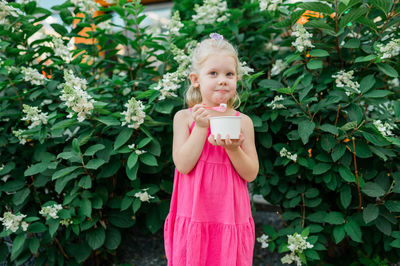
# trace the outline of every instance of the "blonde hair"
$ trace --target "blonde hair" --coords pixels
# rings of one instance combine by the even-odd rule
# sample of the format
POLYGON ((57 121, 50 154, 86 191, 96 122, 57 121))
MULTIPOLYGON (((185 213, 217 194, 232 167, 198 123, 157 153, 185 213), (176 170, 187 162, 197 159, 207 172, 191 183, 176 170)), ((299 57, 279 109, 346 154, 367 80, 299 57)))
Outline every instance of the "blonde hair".
MULTIPOLYGON (((234 60, 236 65, 235 69, 238 75, 239 69, 239 62, 237 50, 227 41, 223 39, 217 39, 219 40, 211 39, 205 39, 197 45, 193 52, 192 57, 191 73, 199 74, 200 66, 206 61, 210 55, 214 54, 218 51, 222 51, 226 52, 230 56, 232 56, 234 60)), ((202 102, 202 98, 199 87, 195 87, 191 84, 187 90, 185 96, 186 102, 190 108, 191 107, 202 102)), ((240 99, 238 93, 236 92, 234 97, 228 100, 227 105, 230 107, 237 108, 240 104, 240 99)))

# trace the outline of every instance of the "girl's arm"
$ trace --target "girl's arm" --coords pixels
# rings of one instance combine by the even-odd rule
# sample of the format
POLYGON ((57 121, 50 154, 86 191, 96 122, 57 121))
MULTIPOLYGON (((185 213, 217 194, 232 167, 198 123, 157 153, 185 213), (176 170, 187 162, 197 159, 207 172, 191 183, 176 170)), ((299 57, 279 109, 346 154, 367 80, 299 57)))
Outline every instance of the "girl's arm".
POLYGON ((218 136, 216 141, 211 134, 209 140, 213 145, 220 145, 224 147, 229 157, 232 164, 239 175, 241 177, 248 182, 252 182, 256 177, 258 173, 259 169, 259 163, 257 154, 255 146, 254 133, 254 129, 252 121, 247 115, 242 114, 242 132, 239 140, 233 140, 227 139, 224 141, 218 136))
POLYGON ((185 174, 189 173, 195 166, 201 154, 207 137, 209 118, 208 111, 196 105, 193 109, 193 117, 196 123, 190 135, 189 130, 189 124, 192 119, 192 113, 188 110, 182 110, 176 113, 173 124, 173 160, 176 167, 179 172, 185 174))

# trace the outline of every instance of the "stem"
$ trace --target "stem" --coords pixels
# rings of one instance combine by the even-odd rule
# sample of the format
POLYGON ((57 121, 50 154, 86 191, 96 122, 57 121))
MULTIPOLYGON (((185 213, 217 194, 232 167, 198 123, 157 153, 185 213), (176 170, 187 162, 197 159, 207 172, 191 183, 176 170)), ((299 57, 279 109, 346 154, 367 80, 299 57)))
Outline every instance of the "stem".
MULTIPOLYGON (((338 0, 335 0, 335 18, 336 34, 337 34, 339 30, 338 21, 339 18, 338 13, 338 0)), ((341 63, 342 68, 343 66, 343 60, 341 54, 339 43, 339 36, 336 36, 336 47, 335 47, 338 54, 339 60, 341 63)))
POLYGON ((341 108, 340 103, 337 110, 336 118, 335 121, 334 126, 336 126, 338 121, 340 109, 341 108))
POLYGON ((305 206, 304 193, 301 193, 302 201, 302 228, 304 228, 305 218, 305 206))
POLYGON ((23 104, 21 96, 19 94, 17 89, 15 85, 9 77, 10 76, 6 76, 9 81, 11 85, 14 89, 20 103, 21 109, 23 105, 23 104))
POLYGON ((379 200, 377 204, 378 204, 378 205, 383 203, 388 195, 392 193, 392 190, 395 183, 395 181, 393 180, 389 189, 388 192, 386 192, 384 196, 379 200))
POLYGON ((285 226, 288 227, 288 225, 283 218, 279 212, 277 210, 276 214, 278 215, 285 226))
POLYGON ((300 108, 305 114, 309 116, 310 120, 313 121, 313 117, 315 117, 309 112, 309 108, 307 103, 308 112, 304 109, 300 102, 294 97, 293 93, 290 94, 294 100, 300 108))
POLYGON ((357 187, 359 199, 358 212, 361 212, 362 208, 362 199, 360 189, 358 173, 357 167, 356 156, 355 143, 355 139, 356 138, 352 137, 353 147, 353 152, 354 164, 356 179, 357 183, 357 187))
POLYGON ((68 260, 69 258, 67 254, 65 252, 62 246, 57 238, 58 237, 54 237, 54 239, 56 242, 56 243, 64 257, 68 260))

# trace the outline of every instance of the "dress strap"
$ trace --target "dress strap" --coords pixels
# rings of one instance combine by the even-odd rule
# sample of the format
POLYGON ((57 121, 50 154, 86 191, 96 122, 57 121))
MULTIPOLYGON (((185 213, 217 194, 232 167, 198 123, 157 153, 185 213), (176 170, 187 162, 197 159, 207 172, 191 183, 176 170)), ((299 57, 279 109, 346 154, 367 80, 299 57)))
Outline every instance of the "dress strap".
POLYGON ((240 116, 240 112, 238 110, 235 115, 236 116, 240 116))

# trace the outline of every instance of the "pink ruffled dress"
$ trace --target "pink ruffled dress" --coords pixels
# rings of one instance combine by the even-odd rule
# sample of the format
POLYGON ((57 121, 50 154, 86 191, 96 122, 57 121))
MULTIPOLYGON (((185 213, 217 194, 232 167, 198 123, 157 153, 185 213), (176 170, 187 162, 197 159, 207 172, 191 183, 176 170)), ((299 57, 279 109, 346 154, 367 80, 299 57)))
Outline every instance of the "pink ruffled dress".
MULTIPOLYGON (((251 210, 247 186, 247 182, 237 174, 224 148, 219 146, 213 146, 206 139, 202 153, 194 169, 188 174, 183 174, 175 170, 174 186, 169 213, 164 225, 164 243, 169 266, 251 266, 255 239, 255 230, 251 210)), ((194 126, 194 121, 190 129, 190 133, 194 126)), ((210 128, 207 133, 210 134, 210 128)), ((237 116, 241 113, 237 112, 237 116)))

